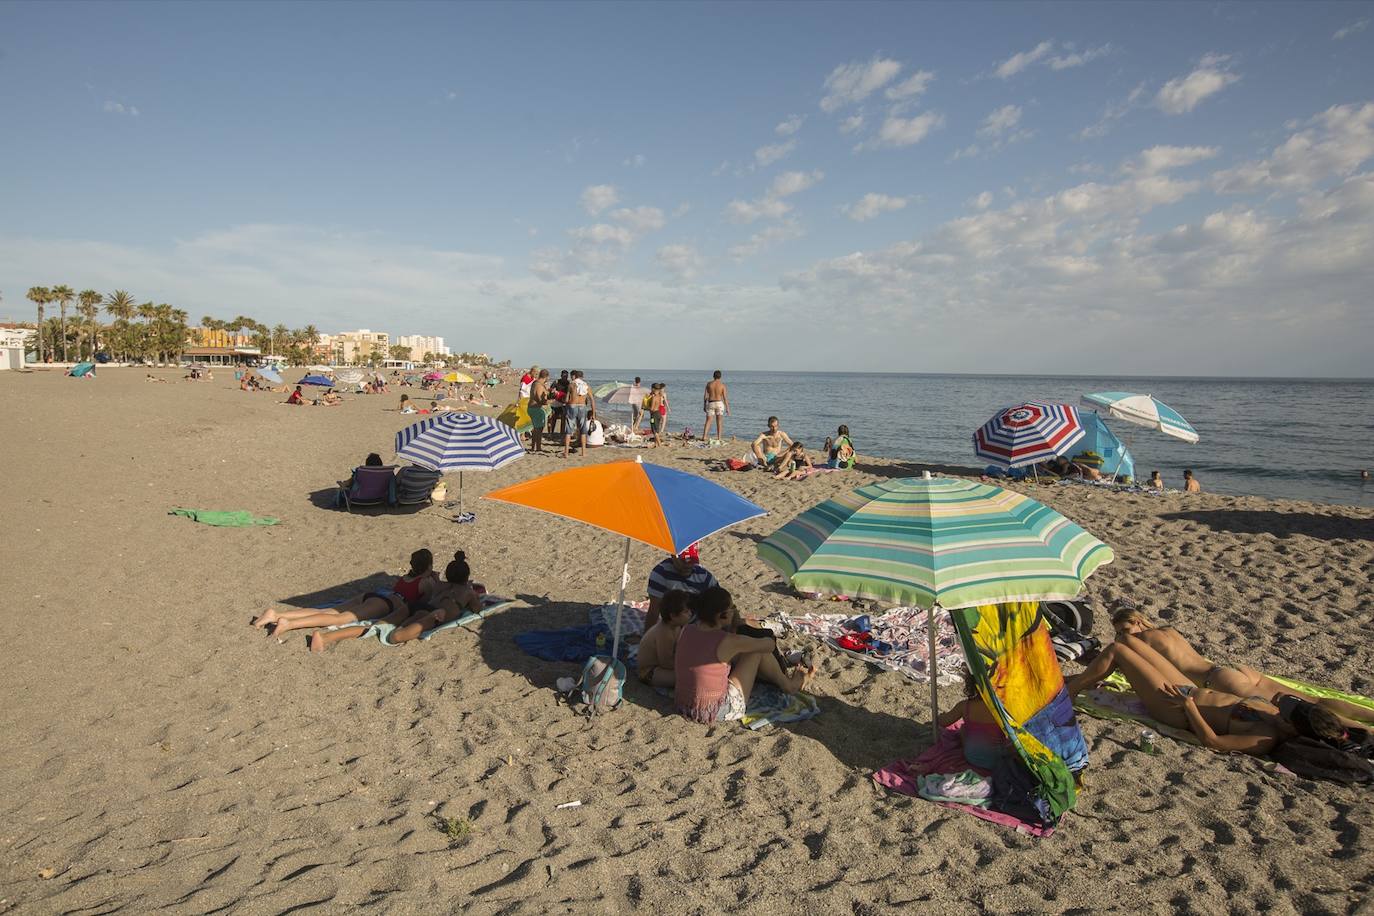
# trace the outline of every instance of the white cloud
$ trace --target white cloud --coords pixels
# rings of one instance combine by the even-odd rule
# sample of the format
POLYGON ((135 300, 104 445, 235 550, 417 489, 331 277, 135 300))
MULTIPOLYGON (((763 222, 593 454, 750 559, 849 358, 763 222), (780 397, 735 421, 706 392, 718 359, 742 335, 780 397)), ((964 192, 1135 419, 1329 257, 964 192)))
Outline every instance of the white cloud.
POLYGON ((891 196, 879 193, 867 193, 858 201, 851 205, 845 205, 842 209, 852 220, 862 222, 872 219, 886 212, 891 212, 905 208, 908 202, 907 198, 891 196))
POLYGON ((457 90, 449 89, 446 93, 446 97, 447 101, 455 101, 459 98, 459 94, 457 90))
POLYGON ((975 208, 979 210, 987 210, 994 203, 994 194, 990 191, 983 191, 973 199, 972 203, 975 208))
POLYGON ((1211 53, 1204 56, 1194 70, 1185 76, 1171 79, 1162 86, 1155 97, 1155 106, 1165 113, 1173 115, 1191 112, 1204 100, 1238 81, 1240 77, 1226 69, 1229 56, 1211 53))
POLYGON ((666 220, 662 209, 650 206, 640 206, 642 207, 618 209, 610 213, 610 218, 626 226, 635 233, 639 234, 660 229, 665 225, 666 220))
POLYGON ((581 203, 586 212, 594 216, 598 214, 619 202, 620 198, 617 189, 611 185, 593 185, 584 189, 581 196, 581 203))
POLYGON ((987 115, 976 132, 982 143, 974 143, 955 151, 950 158, 950 161, 973 157, 985 153, 989 154, 999 151, 1007 146, 1031 138, 1035 132, 1031 129, 1019 126, 1023 111, 1019 106, 1009 104, 996 109, 987 115))
POLYGON ((1349 25, 1337 30, 1333 35, 1331 39, 1339 41, 1364 31, 1370 23, 1370 19, 1362 19, 1354 22, 1349 25))
POLYGON ((726 206, 726 216, 732 222, 739 224, 751 223, 761 219, 779 219, 789 213, 792 207, 782 199, 808 189, 824 178, 824 173, 818 169, 811 172, 792 171, 782 173, 776 177, 763 197, 753 200, 733 200, 726 206))
POLYGON ((1141 83, 1131 90, 1125 99, 1108 104, 1097 122, 1081 130, 1079 134, 1079 139, 1095 139, 1106 135, 1111 130, 1115 123, 1140 104, 1146 90, 1145 84, 1141 83))
POLYGON ((796 148, 797 142, 794 138, 781 143, 772 145, 766 145, 755 150, 754 154, 755 166, 760 167, 765 167, 778 161, 790 154, 796 148))
POLYGON ((120 102, 111 100, 106 100, 103 105, 103 112, 137 117, 141 114, 139 110, 136 106, 130 105, 126 105, 120 102))
POLYGON ((923 70, 915 73, 900 83, 892 86, 885 90, 885 95, 887 99, 895 101, 909 100, 924 94, 936 75, 932 72, 923 70))
POLYGON ((1055 42, 1048 40, 1041 42, 1033 48, 1027 51, 1017 53, 999 64, 994 71, 997 76, 1004 80, 1021 72, 1033 64, 1047 57, 1052 53, 1055 42))
POLYGON ((1078 67, 1109 54, 1112 49, 1110 43, 1078 51, 1073 43, 1068 42, 1058 43, 1051 39, 1039 43, 1032 49, 1015 54, 998 64, 994 69, 994 74, 1004 80, 1016 75, 1036 64, 1042 63, 1056 71, 1078 67), (1059 53, 1055 53, 1058 46, 1059 53))
POLYGON ((804 234, 795 221, 790 220, 779 224, 767 227, 751 236, 745 241, 730 247, 728 251, 731 258, 737 261, 741 261, 782 242, 800 237, 804 234))
POLYGON ((1220 148, 1198 146, 1184 147, 1160 145, 1143 150, 1138 158, 1124 166, 1123 171, 1145 175, 1155 175, 1175 169, 1181 168, 1214 158, 1220 153, 1220 148))
POLYGON ((780 136, 790 136, 798 132, 802 126, 805 120, 805 116, 793 114, 775 126, 775 133, 780 136))
POLYGON ((911 118, 888 115, 875 138, 855 146, 855 151, 885 147, 902 147, 916 144, 944 124, 944 116, 937 112, 926 112, 911 118))
POLYGON ((1304 191, 1332 178, 1348 176, 1374 156, 1374 101, 1362 103, 1334 106, 1310 119, 1262 160, 1248 162, 1214 174, 1214 187, 1222 193, 1246 193, 1263 190, 1278 191, 1304 191))
POLYGON ((862 128, 865 122, 865 116, 861 113, 846 118, 841 121, 839 128, 840 132, 844 134, 852 133, 862 128))
POLYGON ((693 246, 686 244, 674 244, 661 247, 656 254, 656 261, 661 268, 676 280, 680 282, 693 279, 700 273, 705 263, 703 258, 693 246))
POLYGON ((1019 126, 1023 111, 1019 106, 1008 104, 991 112, 984 120, 977 132, 979 136, 990 138, 1002 138, 1019 126))
POLYGON ((639 168, 644 166, 646 162, 646 158, 644 154, 636 154, 625 159, 622 164, 628 167, 639 168))
POLYGON ((624 247, 632 243, 634 239, 634 234, 628 227, 600 223, 587 226, 574 228, 568 231, 569 236, 576 242, 581 242, 593 245, 609 244, 624 247))
POLYGON ((824 178, 824 173, 818 169, 810 172, 792 171, 783 173, 777 176, 770 187, 769 196, 775 198, 780 198, 793 195, 812 187, 824 178))
POLYGON ((825 79, 823 86, 825 93, 820 102, 820 108, 829 114, 846 106, 860 102, 895 78, 903 66, 899 62, 876 56, 868 62, 853 62, 836 67, 825 79))

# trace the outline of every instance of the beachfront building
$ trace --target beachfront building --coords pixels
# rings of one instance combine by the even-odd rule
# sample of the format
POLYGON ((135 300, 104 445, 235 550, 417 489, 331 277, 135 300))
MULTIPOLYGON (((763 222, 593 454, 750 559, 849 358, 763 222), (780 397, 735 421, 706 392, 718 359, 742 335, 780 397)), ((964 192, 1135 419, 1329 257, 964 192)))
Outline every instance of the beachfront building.
POLYGON ((25 353, 29 348, 37 349, 36 338, 37 333, 34 329, 15 324, 0 324, 0 370, 23 369, 25 362, 25 353))
POLYGON ((410 348, 410 360, 417 362, 423 361, 427 354, 432 354, 438 357, 446 357, 451 355, 450 349, 444 344, 444 338, 436 336, 412 335, 401 335, 394 339, 394 345, 410 348))
POLYGON ((253 345, 253 338, 247 335, 232 333, 226 330, 197 327, 189 329, 190 346, 183 351, 183 358, 190 363, 215 366, 231 366, 246 363, 257 363, 262 356, 261 349, 253 345))
POLYGON ((329 335, 334 356, 333 363, 351 365, 382 361, 389 357, 390 335, 385 332, 373 332, 369 328, 329 335))

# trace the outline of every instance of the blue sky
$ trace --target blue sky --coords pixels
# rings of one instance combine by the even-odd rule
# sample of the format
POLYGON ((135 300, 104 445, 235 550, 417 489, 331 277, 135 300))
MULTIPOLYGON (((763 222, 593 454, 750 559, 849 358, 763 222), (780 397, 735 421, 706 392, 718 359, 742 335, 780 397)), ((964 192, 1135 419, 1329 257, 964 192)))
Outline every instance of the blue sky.
POLYGON ((202 315, 443 335, 458 347, 555 364, 1161 374, 1368 375, 1374 244, 1374 4, 324 4, 46 4, 0 5, 0 316, 27 317, 29 285, 119 288, 202 315))

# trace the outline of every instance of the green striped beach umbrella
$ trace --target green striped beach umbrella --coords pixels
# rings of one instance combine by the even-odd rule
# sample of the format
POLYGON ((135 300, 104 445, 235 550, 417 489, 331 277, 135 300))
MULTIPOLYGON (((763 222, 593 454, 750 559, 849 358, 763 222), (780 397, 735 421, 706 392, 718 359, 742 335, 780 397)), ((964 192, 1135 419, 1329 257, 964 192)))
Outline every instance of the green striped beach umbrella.
MULTIPOLYGON (((1091 573, 1115 557, 1111 548, 1055 511, 1026 496, 996 486, 953 478, 931 477, 928 472, 923 477, 891 480, 866 486, 811 508, 762 541, 757 548, 760 558, 802 591, 867 598, 906 606, 956 608, 1019 601, 1073 599, 1091 573)), ((931 677, 933 719, 938 716, 935 680, 931 677)), ((934 658, 934 613, 929 615, 932 662, 934 658)))

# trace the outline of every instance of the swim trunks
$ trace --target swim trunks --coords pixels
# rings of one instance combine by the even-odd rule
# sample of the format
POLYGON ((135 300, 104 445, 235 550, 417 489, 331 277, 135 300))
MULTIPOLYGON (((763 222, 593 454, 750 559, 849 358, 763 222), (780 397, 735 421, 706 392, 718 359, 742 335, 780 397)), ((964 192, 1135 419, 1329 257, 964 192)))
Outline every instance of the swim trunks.
POLYGON ((565 435, 572 435, 574 431, 582 431, 586 421, 587 408, 585 404, 564 406, 565 422, 565 435))
POLYGON ((706 405, 705 413, 709 416, 723 416, 725 412, 725 405, 723 401, 709 401, 706 405))
POLYGON ((657 433, 662 431, 665 419, 661 414, 654 413, 650 415, 650 430, 657 433))
POLYGON ((528 413, 533 429, 542 429, 547 421, 547 410, 542 406, 529 406, 528 413))

